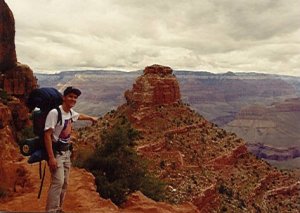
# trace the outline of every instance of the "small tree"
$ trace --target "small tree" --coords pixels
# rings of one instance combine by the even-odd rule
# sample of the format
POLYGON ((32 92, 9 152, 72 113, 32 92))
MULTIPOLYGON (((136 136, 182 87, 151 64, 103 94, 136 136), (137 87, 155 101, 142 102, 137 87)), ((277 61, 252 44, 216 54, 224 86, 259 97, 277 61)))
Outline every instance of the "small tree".
POLYGON ((0 99, 4 100, 2 101, 7 101, 8 99, 8 95, 5 90, 1 89, 0 90, 0 99))
POLYGON ((125 201, 127 195, 137 190, 139 190, 149 197, 155 200, 159 200, 163 199, 164 184, 160 181, 148 173, 146 164, 136 152, 134 148, 134 139, 138 137, 138 132, 132 128, 126 119, 123 119, 118 122, 108 131, 108 130, 101 135, 102 143, 96 147, 94 154, 86 161, 84 167, 93 173, 96 179, 97 190, 102 197, 111 199, 115 204, 119 205, 125 201))

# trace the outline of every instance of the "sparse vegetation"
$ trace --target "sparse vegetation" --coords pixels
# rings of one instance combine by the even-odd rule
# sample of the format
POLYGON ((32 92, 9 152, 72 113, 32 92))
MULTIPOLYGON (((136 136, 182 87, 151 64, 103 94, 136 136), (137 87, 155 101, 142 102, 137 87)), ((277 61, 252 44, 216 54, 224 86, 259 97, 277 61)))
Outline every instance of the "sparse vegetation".
POLYGON ((9 97, 5 90, 1 89, 0 90, 0 100, 1 100, 5 103, 8 101, 9 97))
POLYGON ((95 152, 83 164, 83 166, 93 173, 96 179, 97 190, 102 197, 111 199, 115 204, 119 205, 125 201, 127 195, 135 191, 139 190, 147 196, 157 201, 163 199, 164 195, 164 183, 154 177, 148 173, 146 163, 140 156, 138 156, 134 148, 134 139, 138 137, 139 133, 130 126, 129 122, 123 119, 112 126, 112 128, 102 133, 101 138, 102 143, 97 145, 95 152))
POLYGON ((233 191, 229 188, 223 184, 220 184, 219 188, 218 189, 219 193, 222 194, 227 195, 227 197, 232 198, 233 194, 233 191))

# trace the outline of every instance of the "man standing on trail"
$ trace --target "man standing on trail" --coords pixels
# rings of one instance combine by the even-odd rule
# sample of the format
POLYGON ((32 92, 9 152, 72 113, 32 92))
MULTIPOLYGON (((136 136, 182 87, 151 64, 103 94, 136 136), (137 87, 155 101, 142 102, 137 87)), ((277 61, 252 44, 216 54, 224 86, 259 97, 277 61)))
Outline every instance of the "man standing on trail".
POLYGON ((67 188, 71 164, 70 155, 71 157, 71 150, 70 139, 72 127, 72 122, 75 122, 77 120, 88 120, 94 123, 97 121, 97 118, 75 112, 72 108, 75 106, 77 99, 80 96, 81 92, 79 89, 72 87, 68 87, 64 90, 63 97, 63 103, 59 107, 59 109, 53 109, 48 113, 45 124, 44 135, 45 145, 49 159, 48 162, 51 174, 51 181, 47 199, 46 210, 48 212, 63 212, 62 207, 67 188), (61 111, 62 118, 62 122, 58 124, 58 118, 59 110, 61 111))

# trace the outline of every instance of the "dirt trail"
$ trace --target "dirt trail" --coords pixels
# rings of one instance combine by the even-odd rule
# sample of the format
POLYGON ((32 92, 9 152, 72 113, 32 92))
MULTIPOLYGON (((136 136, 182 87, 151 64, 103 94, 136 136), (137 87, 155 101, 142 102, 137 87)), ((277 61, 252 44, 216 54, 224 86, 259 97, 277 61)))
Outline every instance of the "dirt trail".
MULTIPOLYGON (((89 173, 82 169, 72 168, 71 170, 70 183, 66 197, 64 205, 64 211, 69 212, 118 212, 118 208, 109 200, 105 200, 100 197, 96 191, 94 183, 94 177, 89 173)), ((40 184, 39 175, 39 168, 38 164, 30 165, 25 162, 19 162, 29 171, 29 178, 32 184, 32 191, 24 193, 19 196, 13 198, 7 202, 3 203, 0 203, 0 211, 37 212, 43 212, 45 208, 48 186, 49 188, 50 172, 47 165, 46 173, 43 190, 42 191, 41 198, 37 199, 40 184)))

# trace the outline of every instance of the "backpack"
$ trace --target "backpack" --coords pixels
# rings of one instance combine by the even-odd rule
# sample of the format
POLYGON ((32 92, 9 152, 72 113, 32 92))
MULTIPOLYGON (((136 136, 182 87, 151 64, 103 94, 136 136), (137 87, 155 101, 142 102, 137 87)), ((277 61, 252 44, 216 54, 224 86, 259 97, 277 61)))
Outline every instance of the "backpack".
POLYGON ((46 165, 44 165, 43 176, 42 173, 41 162, 48 159, 47 151, 46 151, 44 143, 44 134, 45 122, 49 111, 55 108, 58 112, 58 118, 57 125, 58 123, 62 124, 62 116, 61 111, 58 106, 62 104, 62 97, 61 93, 54 88, 50 88, 44 87, 46 88, 41 88, 35 89, 30 93, 26 104, 30 111, 32 111, 33 131, 36 137, 27 139, 20 143, 20 152, 25 156, 30 156, 27 162, 31 164, 39 161, 39 175, 41 180, 40 189, 38 194, 38 198, 40 198, 41 193, 45 175, 46 165), (39 108, 39 110, 34 110, 35 108, 39 108))
POLYGON ((31 163, 39 162, 43 160, 47 160, 47 154, 45 149, 44 140, 44 131, 46 118, 50 110, 55 108, 58 112, 58 120, 57 124, 62 122, 62 116, 61 111, 58 106, 62 104, 62 97, 61 93, 54 88, 44 87, 46 88, 41 88, 35 89, 31 92, 27 100, 26 104, 30 111, 32 111, 33 132, 35 136, 34 138, 25 139, 20 145, 20 149, 21 153, 25 156, 30 156, 27 163, 33 164, 31 163), (32 110, 36 108, 40 108, 37 110, 32 110))

